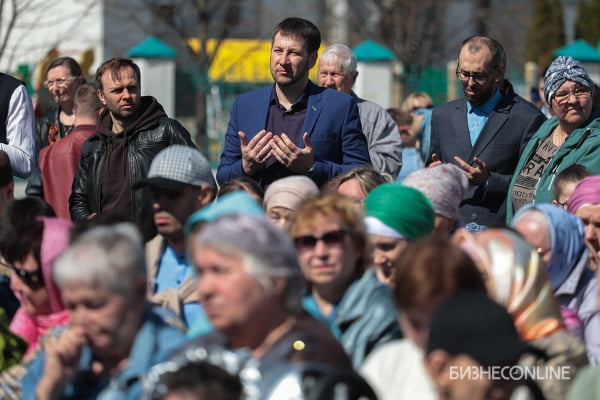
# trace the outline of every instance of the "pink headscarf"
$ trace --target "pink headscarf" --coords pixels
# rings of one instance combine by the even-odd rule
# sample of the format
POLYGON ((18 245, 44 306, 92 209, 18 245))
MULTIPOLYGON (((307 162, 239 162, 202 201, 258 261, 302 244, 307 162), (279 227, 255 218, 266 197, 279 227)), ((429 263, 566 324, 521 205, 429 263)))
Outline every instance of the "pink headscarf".
POLYGON ((422 168, 411 173, 403 180, 402 185, 413 187, 420 191, 428 197, 432 203, 435 213, 454 221, 459 220, 459 207, 464 195, 468 188, 468 181, 464 172, 457 166, 449 163, 445 163, 438 166, 430 168, 422 168))
POLYGON ((49 328, 68 323, 68 315, 64 308, 61 297, 61 293, 53 277, 53 271, 55 262, 60 255, 67 249, 70 239, 70 230, 73 225, 71 221, 58 218, 39 217, 44 226, 40 253, 41 267, 45 287, 48 293, 51 309, 51 314, 44 315, 40 315, 32 317, 26 314, 22 306, 18 309, 11 323, 10 328, 13 332, 24 338, 28 341, 28 347, 24 357, 27 357, 35 348, 39 339, 49 328))
POLYGON ((596 175, 597 176, 589 176, 580 181, 569 198, 567 211, 574 214, 582 207, 588 205, 600 205, 600 176, 596 175))

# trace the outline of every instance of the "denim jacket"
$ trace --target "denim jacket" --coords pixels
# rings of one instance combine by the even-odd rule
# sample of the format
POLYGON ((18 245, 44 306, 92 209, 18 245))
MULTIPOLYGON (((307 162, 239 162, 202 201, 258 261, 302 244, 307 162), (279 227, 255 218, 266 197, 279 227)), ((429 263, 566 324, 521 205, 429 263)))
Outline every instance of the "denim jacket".
MULTIPOLYGON (((150 308, 146 313, 144 321, 135 338, 127 366, 116 375, 108 379, 97 380, 91 373, 92 352, 89 347, 85 347, 80 362, 79 371, 73 380, 66 386, 61 399, 85 400, 89 399, 108 400, 136 400, 140 398, 141 390, 141 380, 150 367, 167 359, 173 351, 181 345, 185 339, 184 333, 169 325, 150 308)), ((42 353, 30 366, 22 384, 22 400, 35 400, 37 383, 43 375, 45 353, 42 353)))

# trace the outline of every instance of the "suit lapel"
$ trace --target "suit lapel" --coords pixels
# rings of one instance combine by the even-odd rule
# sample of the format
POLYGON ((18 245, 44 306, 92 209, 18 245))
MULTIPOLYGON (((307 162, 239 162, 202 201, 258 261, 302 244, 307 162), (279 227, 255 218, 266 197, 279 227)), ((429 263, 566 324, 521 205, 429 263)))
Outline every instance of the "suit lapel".
POLYGON ((490 115, 479 136, 475 142, 471 152, 467 160, 471 160, 475 157, 478 157, 481 153, 490 143, 499 132, 508 119, 508 113, 510 109, 510 104, 507 100, 507 96, 503 96, 490 115))
POLYGON ((309 132, 309 136, 312 135, 314 127, 322 110, 322 105, 321 100, 322 98, 321 93, 314 90, 315 88, 313 83, 309 81, 309 94, 308 99, 307 110, 301 134, 301 138, 305 132, 309 132))
POLYGON ((263 129, 267 129, 269 111, 270 109, 270 103, 272 91, 274 90, 274 85, 271 85, 271 87, 264 88, 261 92, 258 92, 256 98, 248 105, 250 106, 248 115, 250 115, 249 121, 252 123, 253 134, 258 132, 263 129))
MULTIPOLYGON (((457 103, 457 112, 451 114, 451 120, 453 131, 458 133, 455 136, 457 141, 456 145, 458 150, 457 154, 462 158, 466 155, 471 153, 472 147, 470 141, 469 131, 467 122, 466 105, 466 100, 457 103)), ((454 160, 445 160, 445 162, 451 162, 454 160)))

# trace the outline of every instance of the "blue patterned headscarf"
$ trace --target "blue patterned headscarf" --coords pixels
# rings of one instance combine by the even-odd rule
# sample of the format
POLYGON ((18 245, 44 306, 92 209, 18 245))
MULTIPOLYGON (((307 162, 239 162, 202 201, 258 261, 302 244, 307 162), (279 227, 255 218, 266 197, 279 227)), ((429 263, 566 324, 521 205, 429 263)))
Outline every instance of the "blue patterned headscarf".
POLYGON ((589 88, 592 94, 594 90, 594 83, 580 62, 569 56, 558 56, 552 63, 546 72, 544 79, 544 95, 548 104, 550 104, 552 98, 558 89, 568 80, 578 83, 589 88))
POLYGON ((552 286, 553 291, 557 289, 567 278, 579 260, 585 248, 584 235, 584 226, 580 219, 562 208, 551 204, 529 204, 524 206, 515 214, 515 218, 527 210, 533 209, 542 212, 548 220, 550 227, 552 255, 547 266, 547 270, 552 286))

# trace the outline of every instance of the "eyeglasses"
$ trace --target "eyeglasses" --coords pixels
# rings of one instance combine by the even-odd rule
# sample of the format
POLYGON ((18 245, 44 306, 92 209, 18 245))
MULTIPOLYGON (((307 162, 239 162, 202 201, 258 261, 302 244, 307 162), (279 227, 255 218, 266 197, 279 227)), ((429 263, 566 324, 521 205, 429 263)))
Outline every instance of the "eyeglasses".
POLYGON ((489 72, 485 73, 473 73, 457 69, 456 72, 457 79, 463 82, 468 82, 469 78, 471 78, 478 84, 482 84, 486 83, 490 75, 492 75, 498 66, 492 68, 489 72))
POLYGON ((327 232, 321 236, 317 237, 310 235, 299 236, 294 238, 294 241, 298 250, 305 251, 312 250, 316 245, 318 241, 322 241, 326 246, 331 247, 339 247, 342 243, 347 234, 346 230, 338 230, 334 231, 327 232))
POLYGON ((34 290, 43 286, 44 285, 44 281, 41 269, 38 269, 34 271, 28 271, 24 269, 18 268, 13 265, 2 263, 3 265, 8 267, 12 269, 21 281, 30 288, 34 290))
POLYGON ((55 85, 58 87, 64 87, 68 84, 67 83, 75 80, 79 78, 77 77, 72 77, 68 78, 60 78, 53 80, 47 80, 43 82, 43 86, 46 88, 50 88, 54 86, 55 85))
POLYGON ((568 100, 571 95, 575 96, 576 99, 580 99, 586 97, 590 94, 590 89, 584 86, 580 86, 571 91, 561 91, 555 93, 554 98, 557 102, 557 103, 561 103, 568 100))

